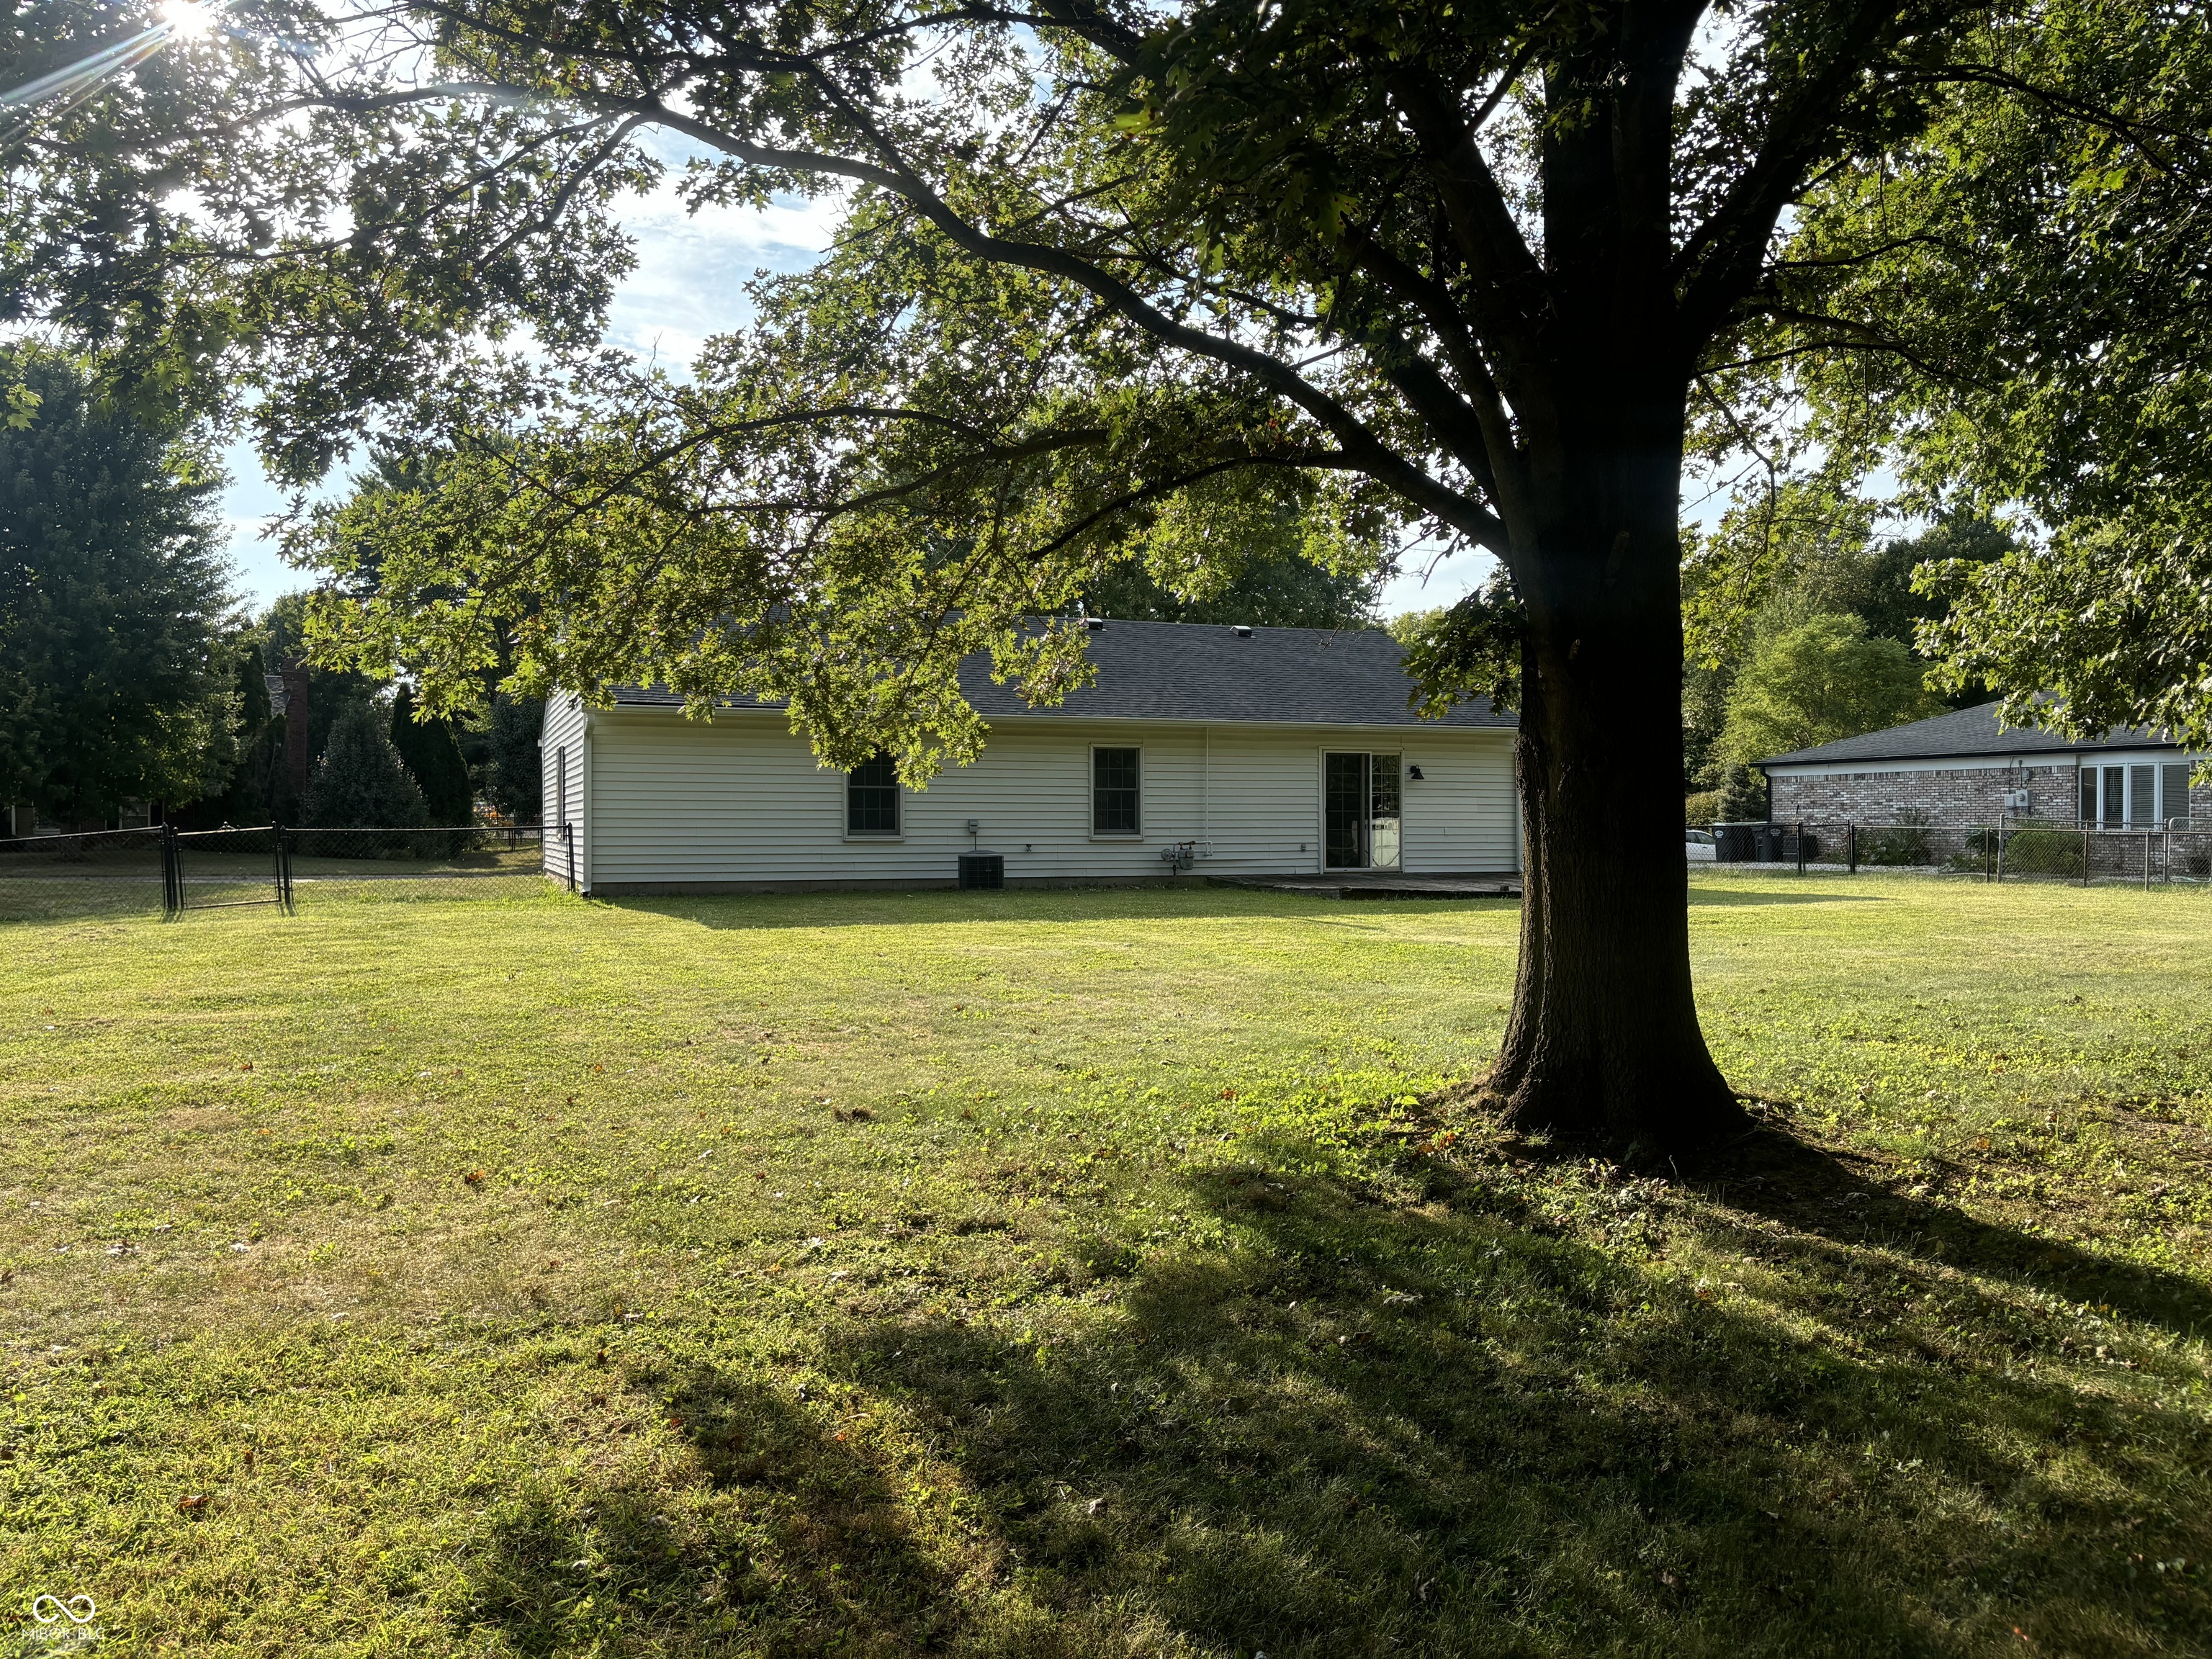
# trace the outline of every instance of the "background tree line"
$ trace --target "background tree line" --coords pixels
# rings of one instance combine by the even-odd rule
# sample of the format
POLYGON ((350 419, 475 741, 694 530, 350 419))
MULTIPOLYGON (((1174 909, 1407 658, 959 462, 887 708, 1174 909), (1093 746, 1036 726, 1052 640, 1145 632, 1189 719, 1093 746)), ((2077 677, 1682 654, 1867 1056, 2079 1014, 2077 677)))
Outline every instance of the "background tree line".
MULTIPOLYGON (((247 617, 231 592, 210 501, 219 482, 204 452, 176 426, 100 393, 84 368, 54 352, 22 346, 6 360, 14 400, 0 442, 0 484, 8 507, 0 540, 0 692, 9 714, 0 744, 0 793, 57 823, 106 820, 126 800, 155 801, 192 823, 282 822, 416 824, 470 822, 480 799, 507 818, 534 818, 538 809, 538 702, 494 690, 461 718, 417 720, 412 688, 384 684, 356 671, 307 665, 310 787, 295 791, 268 678, 307 663, 309 597, 296 592, 247 617)), ((1914 647, 1915 628, 1943 617, 1947 602, 1914 591, 1914 570, 1929 561, 1992 562, 2014 544, 1989 521, 1956 512, 1910 538, 1876 539, 1868 503, 1796 483, 1730 511, 1711 535, 1691 539, 1685 569, 1684 755, 1691 821, 1761 815, 1764 787, 1749 766, 1762 757, 1921 717, 1947 704, 1925 683, 1935 664, 1914 647)), ((1198 563, 1154 556, 1101 572, 1077 601, 1089 613, 1129 619, 1297 627, 1376 627, 1378 595, 1392 564, 1382 544, 1332 536, 1328 522, 1280 508, 1238 527, 1241 540, 1198 563)), ((1394 618, 1389 631, 1416 648, 1442 629, 1449 612, 1438 607, 1394 618)), ((357 479, 356 495, 368 498, 416 480, 387 459, 357 479)), ((1978 683, 1951 692, 1950 707, 1984 695, 1978 683)))

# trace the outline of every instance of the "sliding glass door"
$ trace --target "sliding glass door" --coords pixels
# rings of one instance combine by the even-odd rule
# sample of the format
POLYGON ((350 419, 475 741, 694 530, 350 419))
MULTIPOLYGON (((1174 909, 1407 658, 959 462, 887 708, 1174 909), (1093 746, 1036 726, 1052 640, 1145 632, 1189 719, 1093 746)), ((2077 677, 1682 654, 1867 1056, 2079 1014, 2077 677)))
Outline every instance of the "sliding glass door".
POLYGON ((1398 753, 1328 752, 1323 757, 1324 852, 1326 866, 1332 869, 1396 868, 1400 865, 1401 833, 1401 757, 1398 753))

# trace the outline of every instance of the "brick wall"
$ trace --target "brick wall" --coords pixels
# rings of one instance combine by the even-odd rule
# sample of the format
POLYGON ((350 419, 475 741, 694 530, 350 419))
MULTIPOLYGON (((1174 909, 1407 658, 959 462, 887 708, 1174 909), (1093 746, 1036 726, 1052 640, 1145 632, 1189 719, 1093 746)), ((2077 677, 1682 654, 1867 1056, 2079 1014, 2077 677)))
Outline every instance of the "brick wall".
MULTIPOLYGON (((2070 763, 2057 765, 1962 768, 1776 778, 1771 781, 1771 817, 1777 821, 1892 823, 1902 811, 1923 813, 1935 823, 1993 823, 2008 815, 2003 797, 2019 789, 2029 791, 2028 817, 2073 822, 2079 812, 2079 769, 2070 763)), ((2189 809, 2192 823, 2212 824, 2212 787, 2191 782, 2189 809)))

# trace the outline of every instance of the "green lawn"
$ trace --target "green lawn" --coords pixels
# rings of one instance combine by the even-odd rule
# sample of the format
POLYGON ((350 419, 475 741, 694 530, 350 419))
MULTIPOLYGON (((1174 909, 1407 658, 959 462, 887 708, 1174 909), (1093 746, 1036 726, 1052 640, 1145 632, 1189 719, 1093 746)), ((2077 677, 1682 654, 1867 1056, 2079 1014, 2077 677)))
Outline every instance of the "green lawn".
POLYGON ((33 1596, 90 1595, 111 1654, 1881 1655, 2212 1653, 2212 898, 2203 893, 1706 873, 1692 885, 1692 938, 1711 1040, 1766 1125, 1714 1167, 1651 1178, 1497 1135, 1480 1115, 1423 1100, 1482 1065, 1504 1022, 1517 915, 1510 904, 1329 902, 1229 890, 319 905, 0 927, 1 1607, 33 1652, 33 1596))

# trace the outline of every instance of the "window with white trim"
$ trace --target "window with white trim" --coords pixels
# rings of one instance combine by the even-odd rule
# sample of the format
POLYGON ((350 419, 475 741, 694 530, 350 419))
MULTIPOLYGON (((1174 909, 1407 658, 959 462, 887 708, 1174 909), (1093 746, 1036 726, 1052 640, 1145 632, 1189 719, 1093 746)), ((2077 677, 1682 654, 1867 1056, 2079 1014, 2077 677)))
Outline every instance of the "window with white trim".
POLYGON ((847 835, 858 837, 896 837, 900 833, 900 788, 895 763, 888 756, 878 754, 847 775, 847 835))
POLYGON ((2188 787, 2190 768, 2186 763, 2083 763, 2080 774, 2081 819, 2087 824, 2105 829, 2150 830, 2176 820, 2185 826, 2189 817, 2188 787))
POLYGON ((1092 834, 1101 836, 1136 836, 1141 833, 1141 750, 1134 747, 1093 747, 1092 753, 1092 834))

